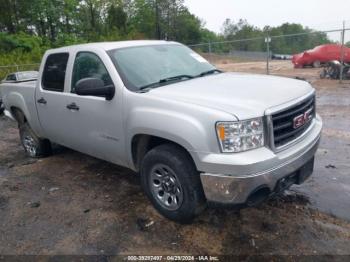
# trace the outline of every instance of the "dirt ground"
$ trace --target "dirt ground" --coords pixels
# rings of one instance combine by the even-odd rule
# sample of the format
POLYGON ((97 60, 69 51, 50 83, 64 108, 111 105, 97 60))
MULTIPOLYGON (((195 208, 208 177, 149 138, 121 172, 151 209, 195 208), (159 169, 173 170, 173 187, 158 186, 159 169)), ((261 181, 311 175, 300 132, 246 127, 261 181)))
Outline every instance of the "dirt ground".
MULTIPOLYGON (((252 255, 350 255, 350 114, 350 83, 339 84, 335 81, 318 79, 318 69, 293 69, 288 62, 273 62, 271 73, 292 77, 303 77, 312 83, 317 89, 317 102, 318 110, 325 122, 322 142, 316 156, 315 173, 304 185, 294 186, 285 194, 272 199, 258 207, 238 210, 217 209, 209 208, 190 225, 179 225, 164 218, 157 213, 141 190, 138 175, 125 169, 64 148, 57 148, 52 156, 38 160, 33 160, 26 157, 19 142, 16 124, 0 116, 0 255, 34 254, 47 255, 184 255, 252 255)), ((231 64, 225 63, 217 66, 227 71, 237 71, 263 73, 265 63, 247 63, 231 64)))

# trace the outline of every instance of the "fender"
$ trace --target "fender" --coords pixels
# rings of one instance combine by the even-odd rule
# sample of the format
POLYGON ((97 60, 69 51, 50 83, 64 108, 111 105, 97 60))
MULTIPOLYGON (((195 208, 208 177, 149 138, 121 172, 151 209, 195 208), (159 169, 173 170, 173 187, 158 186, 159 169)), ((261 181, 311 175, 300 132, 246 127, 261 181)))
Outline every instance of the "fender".
MULTIPOLYGON (((208 152, 210 147, 207 143, 203 143, 203 141, 211 141, 207 137, 208 130, 195 118, 187 114, 162 109, 143 107, 139 107, 131 112, 127 120, 126 130, 129 130, 127 137, 126 150, 130 167, 134 169, 134 165, 132 159, 131 145, 133 137, 141 134, 154 136, 169 140, 180 145, 190 153, 195 162, 198 158, 196 152, 201 151, 208 152)), ((212 127, 214 133, 214 123, 212 127)))
MULTIPOLYGON (((6 95, 3 100, 5 102, 5 106, 6 108, 13 117, 14 115, 12 109, 17 107, 20 111, 21 110, 30 126, 37 135, 42 136, 41 127, 39 123, 37 114, 36 110, 35 99, 30 100, 26 101, 22 94, 19 93, 14 90, 10 90, 12 91, 6 95)), ((35 90, 30 90, 33 91, 35 90)))
POLYGON ((13 108, 17 108, 20 109, 26 118, 30 125, 32 124, 32 117, 27 106, 25 101, 23 97, 20 93, 13 91, 14 92, 10 92, 6 97, 5 95, 4 99, 6 107, 11 114, 14 115, 12 110, 13 108), (12 105, 11 106, 9 109, 8 105, 12 105))

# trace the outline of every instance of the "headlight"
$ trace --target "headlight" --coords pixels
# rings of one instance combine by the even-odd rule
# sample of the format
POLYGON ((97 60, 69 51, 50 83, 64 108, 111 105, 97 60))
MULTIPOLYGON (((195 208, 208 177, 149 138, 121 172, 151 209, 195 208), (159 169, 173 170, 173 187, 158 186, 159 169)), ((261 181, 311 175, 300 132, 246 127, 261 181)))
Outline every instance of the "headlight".
POLYGON ((216 125, 216 129, 221 151, 225 153, 240 152, 264 146, 264 133, 263 122, 262 118, 258 118, 254 119, 242 121, 232 122, 218 122, 216 125))

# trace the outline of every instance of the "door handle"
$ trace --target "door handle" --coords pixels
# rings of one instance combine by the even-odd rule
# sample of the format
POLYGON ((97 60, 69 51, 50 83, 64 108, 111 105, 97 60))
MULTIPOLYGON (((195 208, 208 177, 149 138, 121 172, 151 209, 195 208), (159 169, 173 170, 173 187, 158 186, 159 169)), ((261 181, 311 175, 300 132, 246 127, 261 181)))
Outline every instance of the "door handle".
POLYGON ((44 104, 47 104, 47 101, 42 97, 36 101, 38 102, 38 103, 46 105, 44 104))
POLYGON ((66 109, 72 110, 79 111, 79 107, 74 103, 72 103, 66 106, 68 108, 66 109))

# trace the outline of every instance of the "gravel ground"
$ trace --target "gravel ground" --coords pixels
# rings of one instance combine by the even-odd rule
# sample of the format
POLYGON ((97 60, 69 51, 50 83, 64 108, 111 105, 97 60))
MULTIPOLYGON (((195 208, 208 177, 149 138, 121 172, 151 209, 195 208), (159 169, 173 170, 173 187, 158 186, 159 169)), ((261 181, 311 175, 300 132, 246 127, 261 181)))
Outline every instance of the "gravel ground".
MULTIPOLYGON (((22 255, 26 254, 45 255, 162 255, 209 254, 213 255, 228 254, 251 256, 251 255, 316 255, 350 255, 350 176, 349 172, 350 142, 350 87, 349 83, 339 84, 335 81, 317 80, 317 69, 294 70, 285 62, 272 63, 273 73, 291 77, 300 76, 312 82, 317 89, 318 109, 325 122, 322 142, 316 156, 314 176, 301 186, 294 186, 284 195, 271 199, 257 208, 248 208, 239 210, 215 209, 209 208, 190 225, 179 225, 164 218, 156 212, 141 190, 138 175, 128 170, 58 146, 52 156, 38 160, 26 158, 19 142, 16 124, 0 116, 0 255, 22 255)), ((226 64, 218 65, 227 71, 263 72, 264 63, 226 64)))

